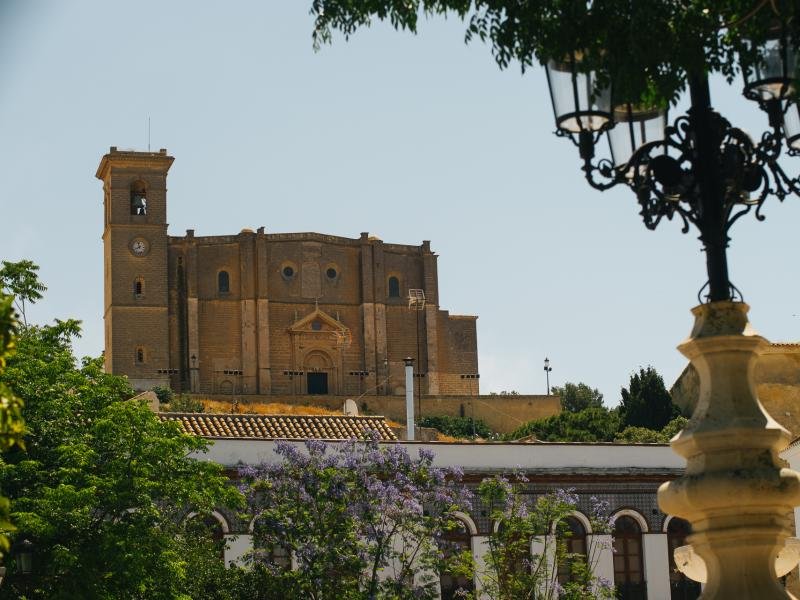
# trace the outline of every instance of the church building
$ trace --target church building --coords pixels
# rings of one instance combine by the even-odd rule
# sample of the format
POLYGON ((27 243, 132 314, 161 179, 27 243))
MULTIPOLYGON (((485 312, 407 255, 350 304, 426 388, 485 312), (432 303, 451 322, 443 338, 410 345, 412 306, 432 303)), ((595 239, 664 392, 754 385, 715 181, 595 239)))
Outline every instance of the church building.
POLYGON ((424 395, 478 395, 478 381, 464 374, 478 374, 476 316, 451 315, 439 306, 437 259, 428 241, 418 245, 389 244, 365 233, 354 239, 316 233, 266 233, 263 227, 231 235, 195 236, 193 229, 180 236, 169 236, 167 220, 167 175, 174 158, 163 149, 155 153, 111 149, 101 160, 96 175, 104 184, 105 365, 108 372, 127 376, 135 388, 144 390, 169 384, 173 390, 207 394, 301 395, 306 394, 355 395, 365 393, 392 395, 404 393, 404 358, 415 359, 416 384, 424 395))

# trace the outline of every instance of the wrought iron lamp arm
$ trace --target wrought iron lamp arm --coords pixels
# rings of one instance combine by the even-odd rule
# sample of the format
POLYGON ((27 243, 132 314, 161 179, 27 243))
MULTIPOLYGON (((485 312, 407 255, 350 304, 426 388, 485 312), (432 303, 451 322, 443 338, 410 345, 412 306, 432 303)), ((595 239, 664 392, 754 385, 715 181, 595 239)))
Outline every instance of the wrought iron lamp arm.
POLYGON ((557 129, 554 133, 559 137, 567 137, 579 149, 579 153, 583 161, 582 169, 586 179, 590 186, 600 191, 605 191, 621 183, 625 180, 614 166, 613 162, 606 158, 593 162, 596 145, 602 135, 603 131, 596 132, 582 131, 576 134, 557 129))
POLYGON ((622 183, 628 185, 637 196, 643 221, 647 229, 656 229, 665 216, 670 221, 676 216, 681 220, 683 233, 688 233, 691 223, 698 229, 707 257, 709 301, 734 298, 739 291, 728 281, 726 250, 729 242, 728 233, 732 225, 754 207, 757 220, 765 220, 760 209, 771 194, 782 200, 791 193, 800 196, 800 177, 789 177, 778 161, 783 153, 782 113, 779 104, 765 103, 761 106, 769 114, 771 129, 763 134, 758 144, 711 108, 707 78, 700 76, 691 80, 692 106, 688 114, 677 118, 671 126, 666 127, 664 139, 647 143, 637 149, 625 165, 616 166, 608 159, 594 160, 594 148, 604 132, 556 133, 570 138, 579 150, 586 180, 593 188, 603 191, 622 183))

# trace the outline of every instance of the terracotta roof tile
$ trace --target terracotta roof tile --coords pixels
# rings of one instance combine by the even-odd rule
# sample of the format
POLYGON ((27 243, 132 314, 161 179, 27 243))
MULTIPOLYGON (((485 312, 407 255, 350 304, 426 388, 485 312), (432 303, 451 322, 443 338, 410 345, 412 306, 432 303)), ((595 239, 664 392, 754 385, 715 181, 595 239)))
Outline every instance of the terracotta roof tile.
POLYGON ((367 431, 375 431, 382 440, 397 440, 383 416, 315 415, 311 416, 291 415, 243 415, 192 413, 159 413, 159 418, 163 421, 173 421, 178 423, 185 432, 207 438, 264 439, 316 439, 341 440, 364 436, 367 431))

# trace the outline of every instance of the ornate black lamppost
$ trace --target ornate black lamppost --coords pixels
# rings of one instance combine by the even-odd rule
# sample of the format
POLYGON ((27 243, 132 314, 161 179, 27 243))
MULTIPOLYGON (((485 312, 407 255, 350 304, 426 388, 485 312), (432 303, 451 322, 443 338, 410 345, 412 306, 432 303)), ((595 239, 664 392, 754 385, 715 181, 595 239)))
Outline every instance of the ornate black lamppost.
POLYGON ((741 66, 745 77, 744 95, 757 103, 767 113, 770 127, 757 142, 712 109, 706 74, 689 75, 691 107, 687 114, 677 118, 671 126, 667 126, 666 110, 614 101, 610 87, 599 89, 595 72, 581 72, 581 55, 577 52, 563 62, 550 61, 546 68, 558 135, 570 138, 579 149, 586 179, 592 187, 602 191, 621 184, 629 186, 637 196, 645 226, 654 230, 665 216, 669 220, 676 216, 682 221, 684 233, 693 223, 699 231, 706 254, 708 276, 706 299, 711 302, 742 297, 729 280, 726 252, 731 224, 754 208, 756 218, 762 221, 761 206, 771 194, 782 200, 790 193, 800 195, 800 177, 789 177, 778 162, 786 140, 789 155, 800 154, 800 110, 793 98, 796 50, 781 30, 762 48, 763 62, 741 66), (595 160, 597 146, 605 136, 609 139, 610 157, 595 160))
POLYGON ((625 184, 635 193, 645 225, 652 230, 665 218, 679 217, 685 234, 694 224, 705 250, 708 280, 698 294, 701 304, 693 309, 695 324, 689 339, 679 346, 697 371, 700 380, 690 422, 671 442, 673 449, 687 460, 686 475, 661 485, 658 496, 662 511, 690 520, 694 531, 688 539, 707 573, 704 600, 789 598, 775 576, 775 561, 786 540, 793 532, 787 516, 800 502, 800 474, 783 467, 776 456, 789 443, 789 433, 770 418, 758 401, 752 376, 759 355, 769 343, 750 329, 740 291, 730 283, 726 253, 731 225, 751 210, 762 221, 761 207, 770 195, 782 200, 791 193, 800 196, 800 177, 788 175, 779 162, 781 154, 800 155, 800 109, 795 98, 796 46, 779 27, 760 51, 760 62, 742 65, 745 97, 756 102, 767 115, 769 127, 757 141, 712 109, 706 73, 688 74, 691 108, 668 127, 665 110, 614 101, 610 89, 599 89, 595 73, 581 71, 581 54, 546 65, 558 136, 569 137, 578 148, 587 182, 598 191, 625 184), (607 135, 611 157, 594 160, 598 143, 607 135))

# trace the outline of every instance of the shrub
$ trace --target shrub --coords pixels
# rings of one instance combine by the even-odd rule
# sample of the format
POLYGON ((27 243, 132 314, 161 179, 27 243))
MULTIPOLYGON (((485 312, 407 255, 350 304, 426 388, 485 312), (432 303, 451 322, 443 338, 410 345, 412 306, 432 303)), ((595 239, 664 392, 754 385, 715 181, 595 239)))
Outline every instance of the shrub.
POLYGON ((518 439, 533 435, 541 441, 566 442, 608 442, 613 441, 619 429, 620 421, 618 411, 595 407, 576 412, 565 412, 540 420, 530 421, 505 437, 509 439, 518 439))
POLYGON ((160 404, 167 404, 173 401, 174 396, 173 392, 171 388, 166 386, 155 386, 152 390, 156 395, 158 399, 160 404))
POLYGON ((484 421, 470 417, 434 416, 421 418, 417 425, 421 427, 428 427, 433 428, 446 435, 458 438, 466 438, 473 439, 476 437, 487 438, 487 439, 496 437, 495 433, 491 431, 484 421))
POLYGON ((193 412, 198 413, 204 412, 204 406, 201 400, 195 398, 188 394, 181 394, 173 397, 170 403, 164 407, 161 408, 167 412, 185 412, 189 413, 193 412))

